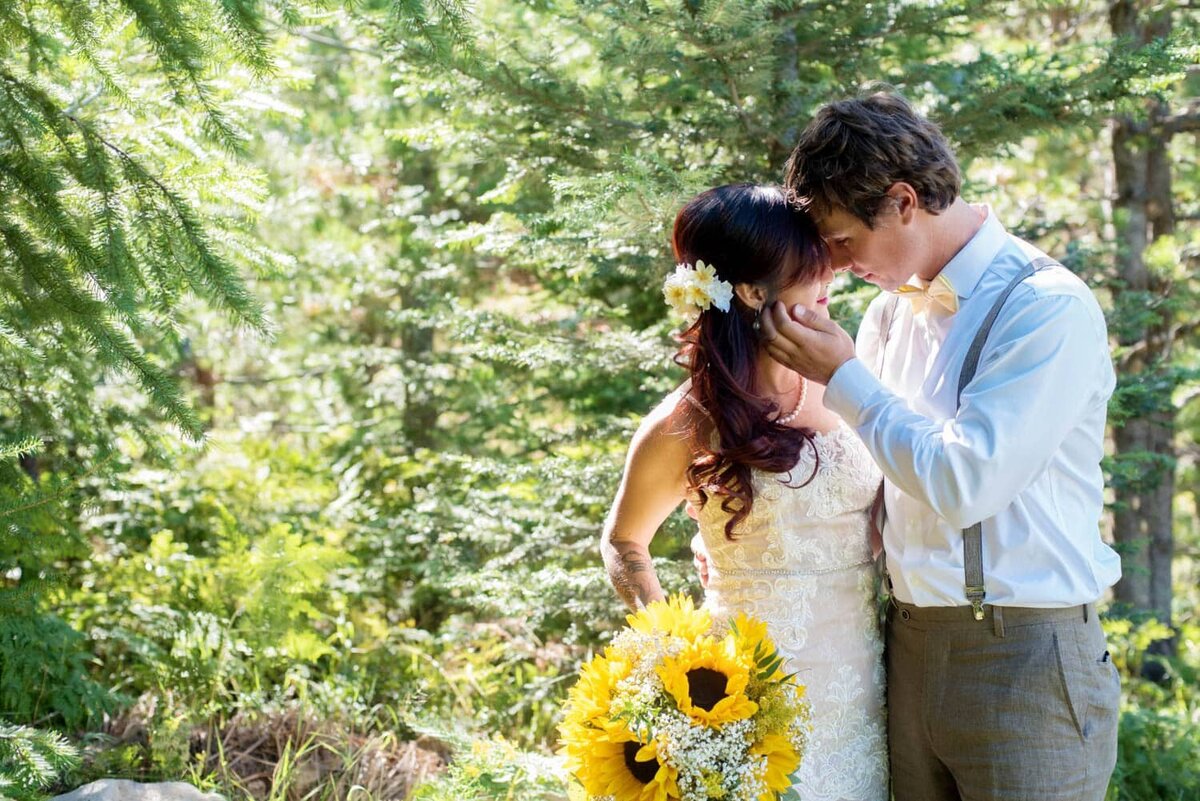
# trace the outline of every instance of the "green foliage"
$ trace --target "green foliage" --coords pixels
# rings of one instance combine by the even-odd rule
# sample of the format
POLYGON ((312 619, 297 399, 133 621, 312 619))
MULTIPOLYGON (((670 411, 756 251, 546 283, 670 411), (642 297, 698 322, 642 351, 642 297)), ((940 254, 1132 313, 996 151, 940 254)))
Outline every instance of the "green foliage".
POLYGON ((247 79, 230 67, 264 74, 270 63, 260 3, 215 2, 163 3, 131 0, 103 5, 43 0, 0 6, 0 312, 0 372, 6 379, 0 402, 0 570, 7 576, 0 611, 13 635, 0 644, 7 685, 5 715, 48 713, 73 723, 99 709, 99 694, 80 677, 87 647, 48 614, 40 598, 65 560, 85 557, 89 546, 78 533, 78 517, 89 501, 89 486, 117 473, 129 463, 121 445, 131 438, 152 454, 176 431, 198 439, 204 428, 179 379, 187 351, 177 320, 196 297, 222 310, 234 324, 259 332, 267 329, 261 304, 241 274, 247 268, 268 269, 275 260, 249 233, 261 186, 252 171, 236 171, 226 151, 244 137, 223 101, 247 79), (44 628, 48 641, 30 652, 64 656, 58 665, 15 680, 14 666, 27 665, 13 646, 36 626, 44 628), (218 88, 213 76, 219 70, 233 77, 218 88), (228 33, 231 45, 227 48, 211 31, 228 33), (37 687, 39 702, 20 697, 37 687))
POLYGON ((80 762, 78 752, 60 734, 21 726, 0 724, 0 801, 33 801, 44 797, 42 791, 50 786, 62 776, 78 767, 80 762))
MULTIPOLYGON (((255 503, 267 497, 278 499, 277 518, 287 518, 284 496, 261 484, 240 500, 233 484, 243 487, 241 463, 213 457, 201 483, 191 483, 149 472, 139 491, 130 485, 116 496, 124 500, 141 493, 142 505, 116 506, 102 519, 107 527, 122 521, 92 563, 98 573, 88 589, 74 596, 75 622, 95 640, 111 682, 123 682, 132 694, 170 692, 178 703, 202 716, 233 707, 237 695, 259 688, 291 686, 303 681, 308 669, 337 660, 337 649, 347 646, 348 625, 336 622, 345 610, 345 596, 330 580, 353 560, 338 547, 335 533, 298 531, 290 521, 256 514, 255 503), (180 529, 149 530, 142 525, 177 521, 180 529), (184 513, 177 516, 164 509, 164 504, 184 513)), ((287 450, 261 448, 250 442, 246 450, 265 456, 274 452, 278 467, 304 468, 287 450)), ((300 472, 290 490, 303 492, 300 472)))
POLYGON ((1133 679, 1141 676, 1145 658, 1152 644, 1172 635, 1168 626, 1150 616, 1138 620, 1119 617, 1109 617, 1103 622, 1111 656, 1114 664, 1122 674, 1133 679))
POLYGON ((1118 761, 1106 798, 1110 801, 1142 801, 1146 799, 1160 799, 1164 801, 1183 801, 1197 797, 1200 792, 1200 725, 1194 720, 1150 708, 1136 707, 1122 712, 1118 748, 1118 761))
POLYGON ((42 720, 56 717, 71 727, 98 722, 101 714, 112 709, 114 700, 107 688, 90 679, 88 667, 91 655, 83 636, 58 617, 46 613, 0 617, 0 708, 5 716, 20 720, 42 720))
POLYGON ((530 801, 566 801, 566 778, 560 762, 540 754, 521 751, 498 736, 490 740, 475 740, 467 747, 460 742, 463 753, 457 754, 448 771, 442 776, 419 787, 411 801, 505 801, 518 798, 530 801))
MULTIPOLYGON (((1192 799, 1200 788, 1200 662, 1194 652, 1172 657, 1154 653, 1154 644, 1172 635, 1169 628, 1151 617, 1141 616, 1137 618, 1108 617, 1103 621, 1113 661, 1122 676, 1123 701, 1118 744, 1118 760, 1107 798, 1111 801, 1151 799, 1192 799)), ((1183 633, 1186 642, 1197 643, 1195 626, 1190 624, 1183 633)))
MULTIPOLYGON (((174 377, 146 347, 145 340, 176 341, 169 322, 187 291, 226 309, 237 323, 263 329, 262 308, 240 277, 236 215, 210 216, 216 209, 203 201, 209 186, 187 162, 217 155, 191 140, 188 104, 200 110, 203 126, 226 146, 241 138, 217 102, 207 72, 228 59, 199 33, 219 13, 244 62, 261 72, 269 66, 260 11, 252 5, 198 2, 165 5, 137 2, 120 3, 103 16, 81 5, 49 1, 6 7, 0 14, 0 123, 6 132, 0 154, 6 202, 0 222, 3 305, 0 309, 0 326, 10 333, 5 357, 70 365, 70 359, 128 374, 170 420, 195 437, 202 429, 174 377), (175 95, 162 98, 160 84, 134 68, 118 73, 113 57, 148 56, 175 95), (161 175, 181 168, 192 175, 173 188, 161 175), (155 131, 139 130, 157 113, 171 123, 155 131), (110 97, 132 121, 99 104, 110 97), (132 39, 122 33, 132 22, 138 35, 132 39)), ((222 187, 243 194, 254 190, 246 183, 222 187)))

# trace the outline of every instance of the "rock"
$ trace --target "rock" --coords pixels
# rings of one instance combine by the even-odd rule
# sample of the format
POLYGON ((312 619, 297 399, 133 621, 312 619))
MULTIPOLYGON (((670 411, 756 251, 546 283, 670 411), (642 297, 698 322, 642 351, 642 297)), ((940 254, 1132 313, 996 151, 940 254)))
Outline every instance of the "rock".
POLYGON ((81 787, 69 793, 55 797, 50 801, 225 801, 224 797, 214 793, 204 793, 191 785, 181 782, 146 784, 120 779, 102 779, 81 787))

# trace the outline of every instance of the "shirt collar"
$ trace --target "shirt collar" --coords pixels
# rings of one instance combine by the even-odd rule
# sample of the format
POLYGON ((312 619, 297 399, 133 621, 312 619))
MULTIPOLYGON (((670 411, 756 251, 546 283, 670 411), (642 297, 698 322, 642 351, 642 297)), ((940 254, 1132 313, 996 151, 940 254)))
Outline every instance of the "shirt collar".
MULTIPOLYGON (((1007 241, 1007 233, 989 206, 972 204, 972 208, 986 215, 983 223, 972 237, 945 266, 939 274, 947 279, 958 296, 964 299, 970 297, 986 270, 1007 241)), ((927 282, 921 282, 917 285, 923 285, 927 282)))

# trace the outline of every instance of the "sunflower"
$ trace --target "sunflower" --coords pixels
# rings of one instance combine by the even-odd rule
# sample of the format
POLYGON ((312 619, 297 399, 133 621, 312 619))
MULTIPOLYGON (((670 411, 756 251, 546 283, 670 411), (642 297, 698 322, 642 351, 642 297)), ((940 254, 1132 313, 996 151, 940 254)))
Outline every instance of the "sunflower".
POLYGON ((705 637, 689 644, 678 656, 665 658, 657 671, 668 694, 672 696, 680 711, 702 725, 715 726, 748 718, 757 712, 759 706, 745 695, 750 678, 748 665, 710 637, 705 637))
POLYGON ((569 690, 566 714, 566 719, 581 722, 588 722, 608 717, 613 694, 617 684, 629 675, 632 667, 628 660, 617 654, 610 648, 602 655, 598 655, 582 666, 579 681, 569 690))
POLYGON ((774 801, 776 794, 786 791, 791 785, 791 776, 799 766, 801 759, 788 737, 780 735, 767 735, 750 749, 752 754, 766 757, 766 772, 764 777, 768 790, 759 796, 758 801, 774 801))
POLYGON ((570 768, 589 796, 610 796, 617 801, 678 801, 680 792, 677 782, 678 771, 658 758, 657 743, 643 744, 626 729, 610 729, 592 739, 586 759, 570 768))
POLYGON ((758 650, 760 654, 774 650, 774 646, 769 637, 767 626, 765 622, 748 616, 743 612, 739 612, 735 618, 729 623, 733 638, 739 652, 752 655, 758 650))
POLYGON ((627 617, 627 621, 633 629, 646 634, 652 634, 658 632, 692 641, 708 633, 712 627, 712 617, 706 609, 696 609, 690 596, 680 593, 664 601, 654 601, 637 613, 627 617))
POLYGON ((766 622, 739 613, 735 619, 730 622, 730 632, 722 642, 722 646, 732 657, 743 661, 751 667, 755 681, 751 693, 756 696, 761 691, 762 683, 786 683, 799 687, 794 680, 794 675, 787 674, 784 669, 786 661, 778 652, 769 635, 766 622))
POLYGON ((604 655, 596 656, 582 667, 579 681, 570 689, 562 723, 559 727, 560 743, 569 770, 574 773, 585 770, 597 743, 606 741, 624 728, 624 724, 610 719, 610 708, 613 694, 617 684, 630 674, 631 664, 608 648, 604 655))

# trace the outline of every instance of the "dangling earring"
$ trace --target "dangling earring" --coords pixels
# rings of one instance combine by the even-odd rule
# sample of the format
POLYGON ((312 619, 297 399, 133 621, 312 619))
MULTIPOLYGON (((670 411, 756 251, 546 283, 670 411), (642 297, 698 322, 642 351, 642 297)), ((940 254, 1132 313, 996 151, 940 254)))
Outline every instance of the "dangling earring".
POLYGON ((754 320, 752 324, 752 329, 757 336, 761 331, 761 316, 763 308, 760 306, 757 310, 754 320))

